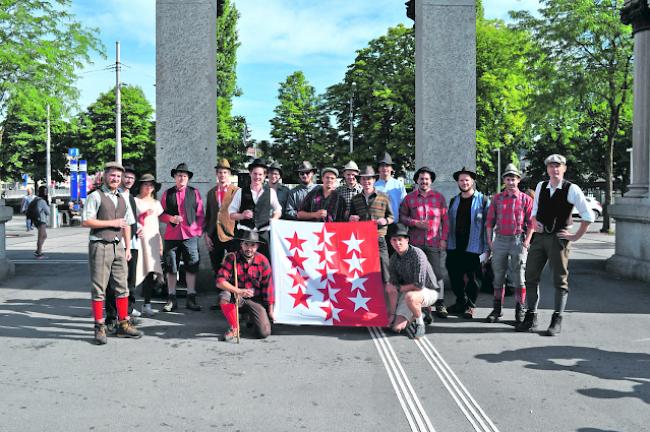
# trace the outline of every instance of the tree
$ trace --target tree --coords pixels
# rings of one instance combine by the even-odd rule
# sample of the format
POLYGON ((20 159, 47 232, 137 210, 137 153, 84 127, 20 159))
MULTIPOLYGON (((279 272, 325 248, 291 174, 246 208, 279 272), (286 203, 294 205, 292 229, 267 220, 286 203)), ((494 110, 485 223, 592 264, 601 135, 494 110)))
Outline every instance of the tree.
MULTIPOLYGON (((78 96, 74 83, 77 77, 74 71, 90 60, 89 51, 103 52, 103 47, 97 37, 97 30, 84 28, 68 11, 70 0, 35 1, 3 0, 0 10, 0 120, 6 116, 12 99, 22 97, 21 104, 39 105, 44 108, 49 102, 53 112, 65 114, 78 96)), ((35 108, 23 107, 22 112, 33 112, 35 108)))
POLYGON ((335 156, 332 151, 332 135, 328 116, 324 110, 322 98, 317 95, 314 87, 310 85, 301 71, 296 71, 280 84, 278 95, 279 105, 274 109, 275 117, 270 120, 272 126, 271 133, 273 144, 269 147, 267 156, 272 158, 284 166, 290 167, 295 166, 302 160, 309 160, 316 166, 332 165, 335 156))
MULTIPOLYGON (((139 172, 155 172, 155 126, 152 119, 153 109, 140 87, 123 84, 121 88, 122 116, 121 130, 122 134, 122 147, 124 164, 133 164, 139 172)), ((86 111, 78 115, 73 125, 74 130, 72 147, 78 147, 84 158, 88 160, 88 172, 102 170, 105 163, 115 159, 115 94, 113 90, 109 90, 98 97, 97 101, 90 105, 86 111)))
POLYGON ((237 50, 240 45, 238 38, 237 25, 239 13, 234 4, 229 0, 220 0, 218 4, 217 33, 217 140, 218 156, 228 158, 232 166, 241 166, 246 158, 243 136, 245 127, 245 118, 232 116, 232 99, 243 94, 236 84, 237 50))
POLYGON ((387 34, 370 41, 367 47, 358 51, 354 63, 349 66, 343 82, 329 87, 325 96, 329 113, 336 118, 340 136, 335 149, 335 160, 342 161, 351 157, 360 164, 367 163, 374 164, 377 155, 386 151, 391 154, 398 172, 414 168, 415 139, 415 42, 413 29, 400 25, 388 29, 387 34), (354 134, 354 154, 349 156, 349 102, 354 82, 355 84, 353 110, 354 134))
POLYGON ((620 10, 625 0, 542 0, 538 17, 526 12, 518 12, 510 14, 517 22, 517 27, 530 32, 541 50, 535 66, 535 73, 544 78, 545 83, 538 90, 534 107, 537 112, 532 115, 544 133, 540 137, 548 136, 549 129, 562 132, 558 135, 570 140, 574 135, 584 138, 583 144, 595 146, 592 170, 597 176, 599 167, 605 165, 604 173, 606 190, 603 220, 603 231, 608 231, 610 226, 608 207, 612 202, 613 191, 614 153, 615 145, 625 133, 622 128, 630 111, 633 45, 630 28, 620 22, 620 10), (573 111, 567 118, 562 114, 573 111), (570 124, 558 123, 569 120, 570 124))

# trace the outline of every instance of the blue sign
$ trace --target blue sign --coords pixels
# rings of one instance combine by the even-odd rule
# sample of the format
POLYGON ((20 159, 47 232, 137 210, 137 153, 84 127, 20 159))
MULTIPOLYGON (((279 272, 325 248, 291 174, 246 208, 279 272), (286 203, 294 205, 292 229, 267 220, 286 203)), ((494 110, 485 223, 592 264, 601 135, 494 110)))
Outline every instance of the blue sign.
POLYGON ((75 169, 75 171, 70 171, 70 194, 71 200, 75 201, 79 198, 78 181, 78 174, 75 169))
POLYGON ((78 183, 79 191, 79 198, 83 199, 87 198, 87 173, 84 169, 84 171, 80 171, 78 174, 79 179, 78 183))
POLYGON ((27 175, 29 174, 22 174, 22 181, 23 179, 22 184, 23 186, 27 186, 29 176, 27 175))
POLYGON ((79 156, 79 149, 77 148, 69 148, 68 151, 68 156, 72 158, 78 158, 79 156))
POLYGON ((87 170, 87 161, 85 160, 79 160, 79 166, 78 171, 82 172, 86 172, 87 170))

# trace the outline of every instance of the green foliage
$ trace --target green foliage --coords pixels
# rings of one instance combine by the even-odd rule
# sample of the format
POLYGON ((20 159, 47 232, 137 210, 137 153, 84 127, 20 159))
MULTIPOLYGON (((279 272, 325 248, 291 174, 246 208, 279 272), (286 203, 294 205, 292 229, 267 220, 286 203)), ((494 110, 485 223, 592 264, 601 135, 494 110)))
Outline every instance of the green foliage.
MULTIPOLYGON (((574 174, 588 180, 601 176, 605 178, 605 205, 612 203, 613 177, 616 163, 626 162, 614 159, 615 146, 628 146, 627 130, 631 123, 631 91, 633 44, 630 28, 620 22, 620 11, 625 0, 542 0, 539 18, 525 12, 512 13, 520 29, 530 32, 540 50, 530 63, 532 72, 536 77, 536 90, 529 114, 533 124, 530 136, 535 138, 531 161, 539 167, 544 153, 566 150, 569 159, 575 161, 574 174)), ((609 217, 605 209, 603 229, 609 229, 609 217)))
POLYGON ((343 82, 329 87, 325 96, 329 114, 336 118, 341 137, 336 144, 335 159, 340 162, 349 159, 349 122, 350 96, 355 82, 353 109, 354 133, 354 153, 351 157, 359 164, 374 164, 377 155, 386 151, 391 154, 398 172, 414 168, 415 139, 415 42, 413 29, 400 25, 388 29, 387 34, 369 42, 368 47, 359 50, 354 63, 349 66, 343 82))
MULTIPOLYGON (((6 116, 12 100, 20 98, 21 112, 34 112, 39 109, 33 105, 40 105, 42 110, 49 103, 54 112, 65 114, 79 95, 74 85, 76 78, 75 70, 90 60, 89 51, 103 51, 103 47, 96 36, 97 30, 84 28, 68 11, 70 0, 39 1, 13 0, 2 0, 0 10, 0 120, 6 116)), ((14 107, 19 104, 14 100, 14 107)))
POLYGON ((301 71, 296 71, 280 84, 278 95, 279 105, 274 109, 275 117, 271 119, 273 144, 267 148, 266 157, 276 160, 283 166, 288 175, 302 160, 310 160, 314 166, 321 167, 325 165, 331 165, 335 156, 332 144, 333 137, 329 123, 329 118, 324 109, 322 98, 316 94, 314 87, 310 85, 301 71))
POLYGON ((231 0, 224 0, 219 2, 219 14, 217 20, 217 133, 217 147, 218 157, 224 157, 228 159, 232 166, 242 166, 246 158, 243 136, 245 127, 245 118, 232 116, 232 99, 241 95, 241 91, 236 85, 237 50, 240 45, 237 30, 237 24, 240 14, 231 0))
MULTIPOLYGON (((155 126, 152 119, 153 109, 140 87, 123 84, 121 88, 121 114, 122 156, 124 164, 133 164, 141 173, 148 172, 155 172, 155 126)), ((78 147, 84 159, 88 160, 88 172, 100 171, 104 164, 115 159, 115 92, 111 90, 101 94, 95 102, 88 107, 86 111, 77 116, 72 127, 74 132, 67 144, 71 147, 78 147)))

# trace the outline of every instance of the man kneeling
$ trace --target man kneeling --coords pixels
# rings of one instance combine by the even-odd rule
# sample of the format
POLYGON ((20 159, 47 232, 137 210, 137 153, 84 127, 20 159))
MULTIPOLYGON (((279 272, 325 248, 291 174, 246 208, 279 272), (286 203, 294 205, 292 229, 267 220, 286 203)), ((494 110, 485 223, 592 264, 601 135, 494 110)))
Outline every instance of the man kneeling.
POLYGON ((406 328, 409 338, 422 338, 425 334, 425 326, 421 310, 424 307, 432 306, 438 298, 437 288, 438 290, 437 278, 424 252, 420 249, 409 244, 409 237, 408 230, 405 225, 398 223, 390 226, 388 235, 392 246, 396 253, 390 258, 389 271, 390 277, 389 288, 396 289, 399 293, 399 298, 396 310, 396 315, 392 327, 395 332, 400 332, 406 328))
MULTIPOLYGON (((271 333, 271 322, 274 318, 274 293, 271 267, 267 258, 256 251, 261 243, 257 231, 251 231, 241 230, 241 238, 235 239, 241 242, 240 249, 236 252, 227 254, 217 274, 216 284, 217 288, 221 289, 219 301, 225 316, 229 316, 227 305, 234 301, 242 311, 249 314, 253 330, 258 338, 267 338, 271 333)), ((231 342, 235 340, 238 322, 230 322, 230 328, 224 335, 224 341, 231 342)))

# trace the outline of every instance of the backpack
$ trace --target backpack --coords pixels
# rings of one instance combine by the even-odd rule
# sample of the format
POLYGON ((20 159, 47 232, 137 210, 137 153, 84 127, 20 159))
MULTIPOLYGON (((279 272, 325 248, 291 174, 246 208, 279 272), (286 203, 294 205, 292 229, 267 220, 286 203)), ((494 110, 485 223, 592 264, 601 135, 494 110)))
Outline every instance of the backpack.
POLYGON ((38 197, 35 197, 30 203, 27 208, 26 213, 26 218, 31 220, 34 224, 40 222, 40 212, 38 207, 38 203, 42 199, 38 197))

